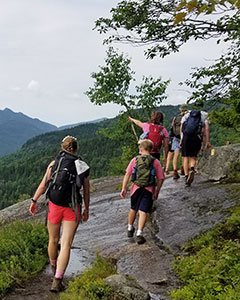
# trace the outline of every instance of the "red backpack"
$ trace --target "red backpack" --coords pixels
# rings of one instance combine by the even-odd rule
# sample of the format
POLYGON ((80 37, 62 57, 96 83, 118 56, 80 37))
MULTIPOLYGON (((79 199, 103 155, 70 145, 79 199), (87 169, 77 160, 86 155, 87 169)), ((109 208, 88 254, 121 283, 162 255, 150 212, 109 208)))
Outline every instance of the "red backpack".
POLYGON ((153 143, 153 148, 151 152, 155 153, 159 153, 162 144, 163 138, 164 137, 162 131, 164 127, 160 125, 154 124, 148 124, 150 125, 148 133, 145 139, 148 139, 152 141, 153 143))

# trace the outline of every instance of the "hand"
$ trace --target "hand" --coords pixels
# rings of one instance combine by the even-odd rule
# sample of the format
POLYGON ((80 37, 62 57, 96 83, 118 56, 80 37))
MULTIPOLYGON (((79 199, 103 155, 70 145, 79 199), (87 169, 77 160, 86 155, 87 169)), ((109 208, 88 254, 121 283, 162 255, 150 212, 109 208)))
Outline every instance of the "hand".
POLYGON ((86 209, 84 209, 82 215, 82 221, 86 222, 88 220, 89 216, 89 211, 86 209))
POLYGON ((132 121, 132 119, 129 115, 128 120, 131 121, 132 121))
POLYGON ((154 194, 154 200, 157 200, 158 198, 158 192, 155 191, 154 194))
POLYGON ((126 196, 126 189, 122 189, 120 194, 121 198, 125 198, 126 196))
POLYGON ((30 214, 34 216, 35 216, 35 214, 37 210, 37 203, 31 203, 29 210, 30 214))
POLYGON ((208 143, 207 141, 205 148, 206 146, 206 149, 210 148, 212 146, 209 141, 208 143))

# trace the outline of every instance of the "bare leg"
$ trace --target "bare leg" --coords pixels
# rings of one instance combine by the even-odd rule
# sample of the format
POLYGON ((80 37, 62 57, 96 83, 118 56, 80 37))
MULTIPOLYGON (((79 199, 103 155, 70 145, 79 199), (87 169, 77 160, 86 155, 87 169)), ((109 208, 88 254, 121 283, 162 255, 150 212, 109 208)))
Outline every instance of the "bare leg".
POLYGON ((194 167, 195 168, 196 167, 197 157, 190 157, 189 160, 189 168, 194 167))
POLYGON ((63 221, 63 227, 61 239, 61 247, 57 262, 57 270, 65 271, 69 261, 70 255, 71 246, 73 241, 74 236, 79 223, 77 223, 74 221, 63 221))
POLYGON ((173 164, 173 169, 176 170, 178 169, 178 164, 179 150, 178 149, 174 151, 173 164))
POLYGON ((173 156, 173 152, 171 152, 169 151, 168 153, 166 167, 166 171, 169 170, 171 162, 171 160, 173 156))
POLYGON ((128 224, 133 225, 134 222, 136 217, 136 211, 132 209, 130 209, 128 217, 128 224))
POLYGON ((58 256, 58 244, 60 237, 60 231, 61 223, 54 224, 49 221, 48 222, 47 224, 49 236, 48 251, 49 259, 52 260, 56 260, 58 256))
POLYGON ((144 211, 139 210, 139 215, 138 226, 138 230, 144 231, 143 230, 143 229, 145 225, 147 218, 147 213, 143 212, 144 211))
POLYGON ((184 157, 183 162, 184 172, 186 177, 189 173, 189 157, 184 157))

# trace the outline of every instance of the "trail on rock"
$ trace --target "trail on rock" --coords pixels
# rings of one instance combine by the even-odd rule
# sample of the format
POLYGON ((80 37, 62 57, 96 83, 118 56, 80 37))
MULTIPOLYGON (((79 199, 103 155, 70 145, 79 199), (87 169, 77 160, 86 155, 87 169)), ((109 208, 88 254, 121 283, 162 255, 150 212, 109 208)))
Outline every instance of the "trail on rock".
MULTIPOLYGON (((203 178, 196 176, 195 180, 190 188, 184 188, 184 179, 174 180, 170 177, 166 179, 159 197, 154 206, 155 210, 152 216, 152 223, 148 222, 144 232, 147 242, 142 245, 137 245, 134 238, 127 238, 127 217, 130 206, 130 199, 121 199, 116 187, 121 181, 123 177, 112 177, 95 180, 92 184, 95 190, 91 195, 90 217, 88 222, 80 224, 73 243, 70 262, 66 272, 65 280, 68 280, 80 273, 95 260, 96 252, 109 257, 116 261, 118 272, 130 275, 136 278, 140 284, 150 292, 155 295, 156 299, 169 300, 168 292, 180 286, 179 282, 174 273, 172 264, 176 253, 181 253, 182 246, 191 238, 200 232, 209 228, 226 217, 225 210, 234 205, 234 200, 229 199, 226 187, 218 187, 210 183, 205 183, 203 178)), ((4 298, 8 300, 46 300, 57 299, 55 295, 50 294, 48 290, 51 283, 51 274, 48 266, 43 272, 33 277, 21 287, 17 287, 4 298)), ((44 213, 40 211, 39 216, 43 219, 44 213)))

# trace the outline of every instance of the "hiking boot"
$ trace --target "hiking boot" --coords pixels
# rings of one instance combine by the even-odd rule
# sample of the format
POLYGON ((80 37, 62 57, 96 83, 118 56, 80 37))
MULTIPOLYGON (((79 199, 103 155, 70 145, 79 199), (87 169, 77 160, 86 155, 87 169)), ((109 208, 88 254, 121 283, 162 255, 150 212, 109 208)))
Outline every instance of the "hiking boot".
POLYGON ((168 175, 169 175, 169 170, 165 170, 165 174, 168 175))
POLYGON ((186 182, 188 186, 190 186, 194 179, 195 170, 194 172, 194 170, 190 170, 188 177, 186 182))
POLYGON ((58 293, 64 290, 65 288, 63 284, 62 285, 62 280, 64 279, 60 278, 56 278, 54 277, 52 285, 50 289, 50 291, 54 293, 58 293))
POLYGON ((181 169, 180 175, 183 176, 185 175, 184 170, 185 169, 181 169))
POLYGON ((127 235, 129 237, 133 237, 135 229, 134 226, 132 230, 128 230, 127 235))
POLYGON ((146 240, 142 235, 140 235, 136 237, 136 240, 137 244, 143 244, 147 241, 146 240))
POLYGON ((174 172, 173 175, 173 179, 177 179, 180 178, 180 177, 178 173, 179 172, 174 172))

